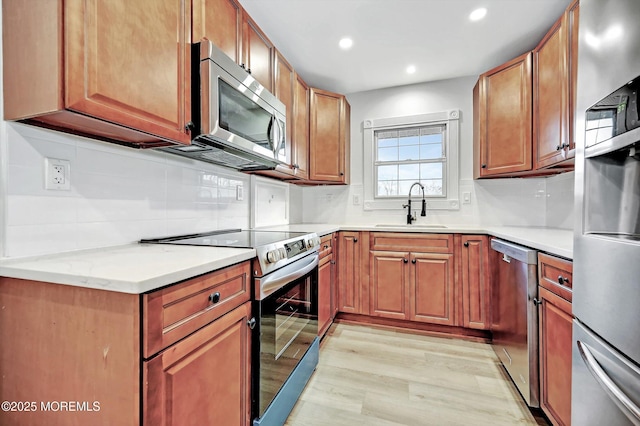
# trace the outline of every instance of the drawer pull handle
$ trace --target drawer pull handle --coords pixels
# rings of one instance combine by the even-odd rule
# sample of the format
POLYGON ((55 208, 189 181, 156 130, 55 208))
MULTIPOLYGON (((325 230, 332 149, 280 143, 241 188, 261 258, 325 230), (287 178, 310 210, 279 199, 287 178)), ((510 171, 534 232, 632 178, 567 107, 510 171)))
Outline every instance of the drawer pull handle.
POLYGON ((213 304, 215 304, 219 302, 221 296, 219 292, 217 292, 209 295, 209 301, 213 304))
POLYGON ((256 325, 256 321, 255 317, 252 317, 251 319, 247 321, 247 323, 248 327, 252 330, 254 329, 256 325))
POLYGON ((558 277, 558 283, 561 284, 569 284, 569 279, 564 277, 560 275, 558 277))

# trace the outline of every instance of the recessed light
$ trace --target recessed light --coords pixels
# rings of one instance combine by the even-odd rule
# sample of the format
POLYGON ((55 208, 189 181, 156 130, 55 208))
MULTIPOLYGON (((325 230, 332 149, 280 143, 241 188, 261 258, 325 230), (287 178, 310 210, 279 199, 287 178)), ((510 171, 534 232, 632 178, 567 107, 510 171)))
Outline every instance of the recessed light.
POLYGON ((476 9, 470 13, 469 18, 472 21, 478 21, 482 19, 486 16, 487 12, 487 8, 480 8, 476 9))
POLYGON ((342 38, 339 42, 339 45, 341 49, 346 50, 351 48, 353 44, 353 40, 351 38, 345 37, 346 38, 342 38))
POLYGON ((414 74, 416 71, 416 67, 414 65, 410 65, 406 68, 406 72, 409 74, 414 74))

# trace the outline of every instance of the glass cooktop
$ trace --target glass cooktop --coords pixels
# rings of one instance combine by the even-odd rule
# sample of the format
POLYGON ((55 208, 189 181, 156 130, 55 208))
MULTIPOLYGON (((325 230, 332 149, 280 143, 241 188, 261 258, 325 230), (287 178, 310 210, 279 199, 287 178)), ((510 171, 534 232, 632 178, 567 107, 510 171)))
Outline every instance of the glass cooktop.
POLYGON ((185 235, 154 239, 142 239, 140 243, 169 244, 203 246, 233 247, 238 248, 256 248, 275 243, 307 235, 309 233, 300 232, 249 230, 231 229, 197 234, 185 235))

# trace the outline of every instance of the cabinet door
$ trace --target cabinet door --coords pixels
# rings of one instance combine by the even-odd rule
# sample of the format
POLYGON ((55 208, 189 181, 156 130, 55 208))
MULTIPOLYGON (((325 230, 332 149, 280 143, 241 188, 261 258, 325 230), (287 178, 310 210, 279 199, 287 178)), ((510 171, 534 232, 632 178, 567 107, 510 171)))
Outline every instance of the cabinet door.
POLYGON ((488 247, 489 241, 487 236, 481 236, 463 235, 461 238, 462 243, 461 256, 461 268, 463 323, 463 327, 488 330, 490 326, 490 320, 489 316, 490 312, 490 283, 488 253, 488 247))
POLYGON ((531 170, 532 164, 532 116, 531 112, 532 104, 532 94, 531 53, 527 53, 482 75, 481 82, 477 95, 479 99, 473 103, 478 105, 478 133, 476 141, 480 156, 480 162, 479 177, 518 172, 531 170))
POLYGON ((453 254, 411 253, 412 272, 410 290, 410 320, 431 323, 449 325, 455 325, 454 308, 454 271, 453 254))
POLYGON ((540 327, 540 375, 541 381, 540 404, 542 409, 554 425, 571 425, 572 337, 572 316, 571 303, 556 295, 544 288, 539 287, 539 293, 541 300, 539 321, 540 327))
POLYGON ((239 2, 235 0, 192 0, 193 8, 192 33, 193 42, 198 42, 204 38, 208 39, 224 52, 238 64, 242 64, 242 8, 239 2))
POLYGON ((534 50, 533 63, 534 67, 533 78, 533 121, 533 145, 534 169, 542 168, 564 160, 566 156, 566 149, 568 145, 568 82, 567 63, 568 57, 565 19, 563 15, 554 25, 534 50))
MULTIPOLYGON (((287 120, 286 127, 285 144, 286 161, 289 165, 293 164, 292 155, 292 142, 294 123, 294 89, 295 73, 292 67, 285 59, 278 50, 275 50, 275 96, 285 105, 286 109, 287 120)), ((290 172, 293 174, 293 167, 290 172)))
POLYGON ((409 274, 409 252, 392 252, 370 251, 370 315, 375 316, 400 319, 408 319, 407 313, 409 274))
POLYGON ((330 255, 320 260, 318 271, 318 335, 323 336, 330 325, 332 318, 331 306, 332 288, 332 256, 330 255))
POLYGON ((86 0, 86 1, 64 1, 65 36, 65 105, 66 109, 179 142, 190 143, 190 136, 185 129, 185 124, 190 118, 190 44, 191 3, 186 0, 86 0))
POLYGON ((143 413, 145 425, 201 425, 212 424, 245 426, 250 423, 250 343, 251 331, 247 324, 251 311, 251 304, 248 302, 167 349, 151 360, 144 362, 143 391, 143 413))
POLYGON ((292 154, 294 171, 295 175, 303 179, 309 179, 308 165, 309 163, 309 88, 299 75, 296 72, 294 84, 294 106, 293 117, 292 154))
POLYGON ((342 95, 337 94, 317 89, 310 88, 310 131, 309 174, 311 180, 341 183, 345 182, 345 156, 343 120, 347 117, 343 111, 344 105, 342 95))
POLYGON ((361 262, 360 249, 360 232, 340 232, 338 246, 338 296, 339 306, 338 310, 342 312, 357 313, 361 313, 361 297, 360 274, 361 262))
POLYGON ((274 46, 249 15, 243 10, 243 38, 244 60, 247 69, 257 81, 265 87, 268 91, 273 92, 273 66, 274 46))
POLYGON ((579 0, 573 0, 565 13, 565 20, 567 27, 567 43, 569 51, 568 58, 568 75, 569 79, 568 90, 568 99, 569 121, 568 125, 569 131, 567 154, 567 158, 571 158, 575 157, 576 138, 575 131, 575 110, 577 98, 577 83, 578 53, 579 7, 579 0))

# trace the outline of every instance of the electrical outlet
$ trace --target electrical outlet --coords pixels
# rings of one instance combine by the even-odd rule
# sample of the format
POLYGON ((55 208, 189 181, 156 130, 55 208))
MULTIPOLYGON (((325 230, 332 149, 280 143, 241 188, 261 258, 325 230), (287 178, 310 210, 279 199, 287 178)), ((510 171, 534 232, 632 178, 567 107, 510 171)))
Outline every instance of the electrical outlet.
POLYGON ((470 204, 471 202, 471 197, 470 192, 464 192, 462 193, 463 197, 463 204, 470 204))
POLYGON ((353 194, 353 205, 360 205, 360 196, 357 194, 353 194))
POLYGON ((66 160, 49 158, 45 158, 45 189, 54 190, 70 190, 70 162, 66 160))
POLYGON ((243 186, 241 185, 237 185, 236 188, 236 199, 237 201, 241 201, 244 199, 244 195, 243 186))

